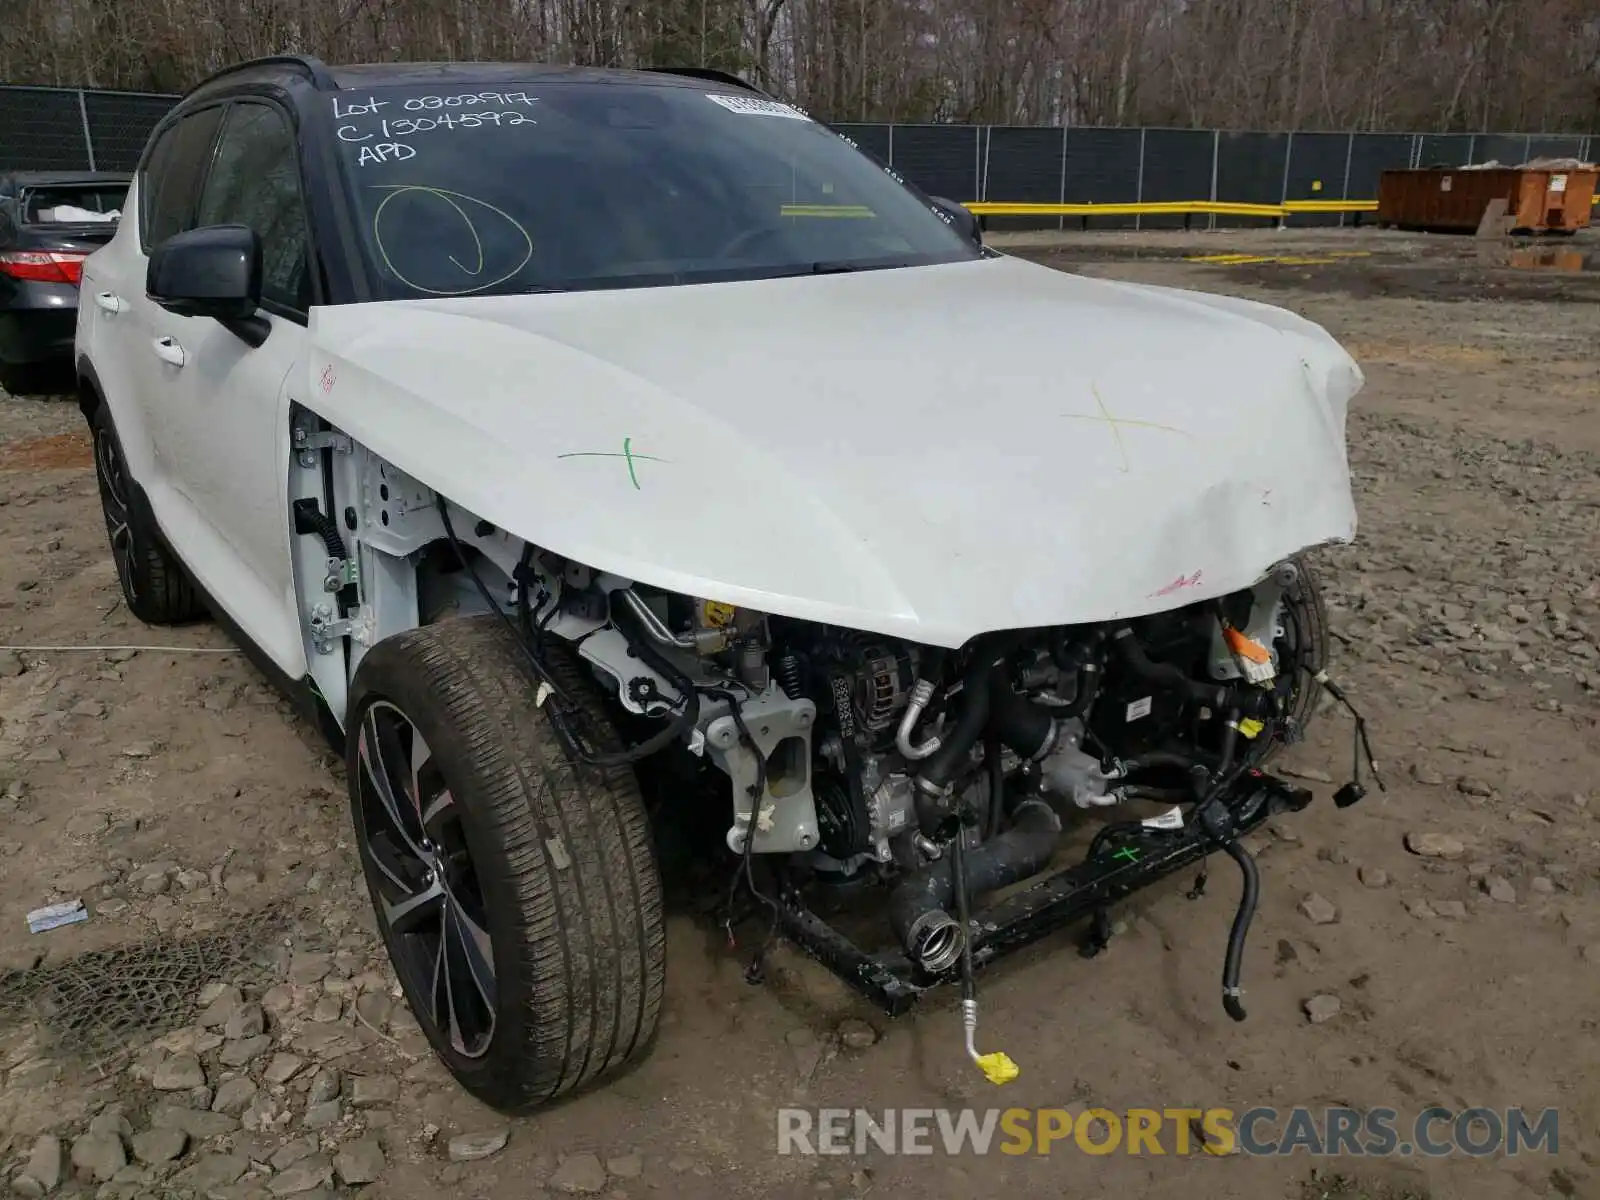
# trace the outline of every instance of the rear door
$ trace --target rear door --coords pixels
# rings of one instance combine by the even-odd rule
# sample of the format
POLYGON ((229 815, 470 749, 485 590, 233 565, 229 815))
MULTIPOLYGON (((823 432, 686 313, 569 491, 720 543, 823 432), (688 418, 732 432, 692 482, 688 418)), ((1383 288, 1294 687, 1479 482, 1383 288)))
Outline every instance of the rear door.
POLYGON ((178 316, 148 304, 152 338, 146 365, 157 381, 147 410, 165 484, 165 504, 157 516, 196 578, 250 638, 293 678, 305 674, 305 655, 292 569, 287 492, 291 380, 303 378, 309 289, 307 215, 299 169, 296 133, 284 109, 263 100, 241 99, 228 103, 209 168, 199 183, 192 227, 242 223, 255 231, 262 243, 262 314, 272 328, 264 343, 255 348, 213 319, 178 316))

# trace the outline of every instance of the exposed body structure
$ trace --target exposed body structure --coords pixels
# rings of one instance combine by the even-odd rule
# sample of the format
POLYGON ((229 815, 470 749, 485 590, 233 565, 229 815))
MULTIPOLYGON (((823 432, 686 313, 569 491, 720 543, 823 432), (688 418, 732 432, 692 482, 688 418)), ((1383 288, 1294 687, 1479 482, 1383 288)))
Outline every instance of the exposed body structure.
POLYGON ((309 60, 272 60, 227 72, 197 89, 154 134, 116 238, 86 265, 77 351, 112 546, 131 609, 152 622, 216 612, 347 753, 355 824, 381 927, 413 1008, 442 1058, 467 1088, 505 1109, 537 1105, 616 1068, 648 1042, 660 1006, 664 950, 654 838, 711 811, 717 832, 695 850, 779 928, 893 1012, 939 982, 963 981, 972 1046, 974 968, 1052 930, 1215 850, 1239 861, 1248 882, 1224 983, 1232 1012, 1255 875, 1237 835, 1310 797, 1260 771, 1275 747, 1299 737, 1326 674, 1322 601, 1301 552, 1355 532, 1342 431, 1360 371, 1317 326, 1262 304, 1075 278, 985 251, 958 207, 919 195, 798 112, 727 79, 503 67, 329 69, 309 60), (814 912, 813 899, 843 894, 876 931, 868 949, 814 912), (553 164, 574 167, 559 197, 523 186, 553 164))

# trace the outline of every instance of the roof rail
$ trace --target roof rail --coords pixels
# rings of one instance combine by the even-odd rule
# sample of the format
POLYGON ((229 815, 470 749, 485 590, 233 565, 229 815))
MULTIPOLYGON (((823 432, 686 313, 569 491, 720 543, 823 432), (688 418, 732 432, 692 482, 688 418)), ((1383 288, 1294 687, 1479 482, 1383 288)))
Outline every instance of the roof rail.
POLYGON ((732 73, 713 68, 682 66, 659 66, 642 68, 646 72, 669 74, 721 83, 743 89, 770 98, 769 94, 741 77, 732 73))
POLYGON ((250 68, 264 66, 292 66, 302 69, 319 90, 332 90, 337 88, 337 84, 327 66, 317 57, 306 55, 272 55, 238 62, 213 73, 193 85, 188 91, 193 91, 225 77, 250 68))

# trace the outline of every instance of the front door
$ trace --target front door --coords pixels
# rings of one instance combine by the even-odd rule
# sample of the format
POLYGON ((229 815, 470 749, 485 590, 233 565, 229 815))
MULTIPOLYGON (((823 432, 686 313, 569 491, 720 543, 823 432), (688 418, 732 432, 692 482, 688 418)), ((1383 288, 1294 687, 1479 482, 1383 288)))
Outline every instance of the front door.
POLYGON ((152 440, 165 464, 166 508, 157 515, 197 580, 251 638, 291 677, 302 677, 306 664, 291 559, 287 490, 290 404, 295 383, 303 377, 309 285, 305 208, 293 128, 279 107, 254 100, 228 104, 211 163, 198 194, 194 227, 240 223, 256 231, 262 246, 262 316, 271 323, 271 334, 255 348, 213 319, 176 316, 153 306, 150 350, 160 382, 149 410, 152 440))

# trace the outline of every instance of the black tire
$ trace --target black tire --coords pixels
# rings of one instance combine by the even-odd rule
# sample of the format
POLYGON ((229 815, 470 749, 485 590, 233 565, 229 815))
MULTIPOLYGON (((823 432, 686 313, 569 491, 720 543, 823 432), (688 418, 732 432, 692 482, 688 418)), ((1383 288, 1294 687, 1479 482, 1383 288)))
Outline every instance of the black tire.
POLYGON ((109 543, 124 599, 131 613, 151 625, 175 625, 197 620, 205 615, 204 606, 180 564, 168 553, 140 507, 133 502, 134 491, 119 439, 105 404, 98 405, 90 421, 96 474, 109 543))
MULTIPOLYGON (((1296 557, 1297 578, 1284 595, 1284 635, 1277 640, 1281 669, 1294 672, 1293 688, 1287 714, 1286 740, 1291 743, 1302 739, 1318 711, 1322 690, 1314 677, 1328 665, 1330 640, 1327 614, 1319 574, 1304 557, 1296 557)), ((1275 740, 1261 756, 1261 763, 1275 757, 1285 743, 1275 740)))
MULTIPOLYGON (((657 1026, 664 987, 665 941, 660 880, 638 780, 631 768, 591 769, 570 762, 534 701, 536 683, 505 623, 488 616, 456 619, 381 641, 361 661, 352 686, 347 756, 352 811, 364 871, 383 937, 412 1011, 439 1057, 463 1087, 490 1107, 523 1113, 610 1075, 647 1051, 657 1026), (415 727, 402 761, 412 760, 418 735, 427 748, 427 765, 411 769, 411 793, 424 797, 405 817, 444 813, 419 820, 426 881, 446 880, 437 935, 429 942, 425 925, 408 932, 387 916, 404 908, 393 834, 385 831, 371 756, 390 738, 396 710, 415 727), (476 933, 488 932, 492 988, 481 987, 471 954, 476 933), (490 1023, 468 1043, 466 1019, 451 1019, 458 1006, 463 1016, 490 1023), (440 963, 467 970, 465 981, 446 972, 439 993, 440 963), (432 997, 451 997, 441 1021, 432 997), (452 906, 470 920, 450 925, 452 906)), ((564 689, 581 702, 585 735, 597 748, 621 748, 590 675, 558 646, 549 665, 564 689)))

